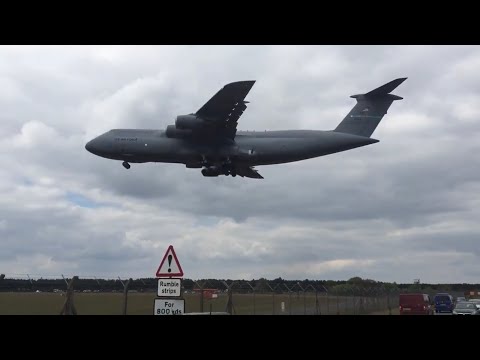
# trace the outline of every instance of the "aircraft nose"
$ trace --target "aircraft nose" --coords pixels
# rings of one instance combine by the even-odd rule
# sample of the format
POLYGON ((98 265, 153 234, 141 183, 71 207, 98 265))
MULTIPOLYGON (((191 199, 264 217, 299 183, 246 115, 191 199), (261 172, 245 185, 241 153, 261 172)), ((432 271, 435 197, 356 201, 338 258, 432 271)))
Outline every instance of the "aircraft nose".
POLYGON ((85 148, 86 150, 95 155, 99 155, 102 149, 101 150, 101 145, 102 145, 100 140, 97 136, 97 138, 93 139, 86 143, 85 148))
POLYGON ((112 149, 112 145, 109 138, 106 133, 91 140, 85 144, 85 149, 91 153, 98 156, 103 156, 103 157, 111 153, 112 149))
POLYGON ((96 148, 95 150, 94 140, 90 140, 92 141, 87 142, 85 146, 85 149, 91 153, 95 154, 95 152, 96 148))
POLYGON ((92 145, 92 141, 90 141, 86 143, 85 148, 87 151, 92 152, 93 147, 92 145))

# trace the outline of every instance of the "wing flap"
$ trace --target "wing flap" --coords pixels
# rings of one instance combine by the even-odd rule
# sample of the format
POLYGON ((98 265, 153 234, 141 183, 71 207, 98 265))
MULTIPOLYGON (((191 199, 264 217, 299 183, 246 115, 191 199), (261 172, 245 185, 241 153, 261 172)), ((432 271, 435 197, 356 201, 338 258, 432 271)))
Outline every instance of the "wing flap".
POLYGON ((256 170, 252 167, 237 167, 236 170, 237 175, 241 176, 242 177, 255 178, 260 179, 264 179, 263 176, 260 175, 257 170, 256 170))

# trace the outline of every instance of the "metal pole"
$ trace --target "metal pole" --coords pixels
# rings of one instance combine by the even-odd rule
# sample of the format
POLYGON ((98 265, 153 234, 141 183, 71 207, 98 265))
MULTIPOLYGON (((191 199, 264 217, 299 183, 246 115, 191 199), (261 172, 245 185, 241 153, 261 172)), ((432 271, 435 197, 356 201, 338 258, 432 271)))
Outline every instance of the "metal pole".
POLYGON ((387 301, 388 305, 389 315, 392 315, 392 312, 390 300, 390 294, 388 291, 387 296, 387 301))
POLYGON ((127 308, 128 290, 130 285, 133 280, 130 278, 124 285, 124 300, 123 315, 127 315, 127 308))
POLYGON ((327 294, 326 304, 327 310, 326 314, 327 313, 328 316, 329 314, 329 296, 327 292, 326 296, 327 294))
POLYGON ((306 295, 305 291, 303 291, 304 297, 304 315, 307 315, 306 306, 306 295))
POLYGON ((289 292, 289 314, 292 315, 292 311, 291 298, 292 292, 289 292))
POLYGON ((336 297, 337 303, 337 315, 340 315, 339 306, 339 297, 337 293, 336 297))
POLYGON ((315 314, 318 315, 320 314, 319 308, 318 295, 318 290, 314 286, 310 284, 306 289, 311 288, 315 291, 315 314))
POLYGON ((256 302, 255 289, 248 281, 247 284, 252 290, 253 294, 253 315, 257 314, 256 313, 256 302))
POLYGON ((291 290, 285 283, 284 285, 287 289, 289 292, 289 311, 290 315, 292 314, 291 299, 291 290))
POLYGON ((275 315, 275 289, 281 284, 277 284, 273 289, 267 282, 267 285, 270 289, 272 292, 272 315, 275 315))
POLYGON ((353 296, 353 315, 355 315, 355 292, 356 291, 352 290, 353 296))
POLYGON ((232 289, 234 284, 235 284, 234 280, 229 286, 224 280, 223 282, 224 284, 227 288, 228 294, 228 298, 226 308, 226 312, 227 312, 231 315, 233 315, 234 311, 233 300, 233 291, 232 289))
POLYGON ((205 281, 203 282, 194 281, 194 282, 198 287, 200 290, 200 312, 203 312, 204 308, 204 287, 206 283, 205 281))
POLYGON ((77 312, 73 302, 74 288, 74 283, 77 279, 78 281, 78 276, 74 276, 68 285, 66 295, 66 299, 63 307, 60 313, 60 315, 77 315, 77 312))
POLYGON ((305 290, 300 284, 300 282, 297 282, 297 286, 303 291, 304 303, 304 315, 306 315, 306 295, 305 290))

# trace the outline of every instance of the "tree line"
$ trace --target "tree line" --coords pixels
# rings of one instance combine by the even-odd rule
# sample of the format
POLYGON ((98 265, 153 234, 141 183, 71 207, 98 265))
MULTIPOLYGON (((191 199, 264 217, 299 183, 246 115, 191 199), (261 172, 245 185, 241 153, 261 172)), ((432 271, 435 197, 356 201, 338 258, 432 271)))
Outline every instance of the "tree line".
MULTIPOLYGON (((355 277, 345 280, 290 280, 279 278, 269 280, 264 278, 249 280, 215 279, 203 279, 199 280, 183 279, 182 284, 183 290, 189 292, 201 289, 216 289, 220 291, 226 291, 228 286, 232 285, 233 292, 248 293, 255 291, 257 293, 269 293, 273 291, 278 293, 293 292, 310 292, 327 293, 332 295, 347 296, 352 295, 373 296, 392 293, 409 292, 423 292, 427 293, 442 292, 455 292, 476 291, 480 290, 480 284, 427 284, 417 283, 413 284, 389 282, 383 282, 355 277)), ((8 292, 25 291, 29 292, 33 291, 52 292, 56 290, 66 290, 66 283, 64 279, 13 279, 0 275, 0 291, 8 292)), ((91 291, 108 292, 123 291, 123 285, 119 280, 111 279, 99 279, 79 278, 75 285, 75 291, 91 291)), ((142 278, 133 280, 130 284, 129 290, 141 292, 155 292, 157 288, 157 278, 142 278)))

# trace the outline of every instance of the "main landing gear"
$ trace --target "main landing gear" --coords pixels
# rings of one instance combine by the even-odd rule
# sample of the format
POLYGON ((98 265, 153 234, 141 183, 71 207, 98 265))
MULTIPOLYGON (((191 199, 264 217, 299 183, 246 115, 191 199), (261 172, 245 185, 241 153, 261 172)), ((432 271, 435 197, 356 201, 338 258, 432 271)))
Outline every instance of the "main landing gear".
POLYGON ((216 176, 223 175, 227 176, 230 175, 234 178, 237 174, 236 173, 236 169, 232 166, 228 167, 222 166, 209 166, 211 167, 207 167, 203 168, 201 172, 202 172, 203 176, 207 176, 212 177, 216 176))
POLYGON ((214 165, 215 161, 209 161, 204 154, 202 155, 201 166, 205 167, 201 171, 203 176, 214 177, 221 175, 225 175, 226 176, 231 175, 233 178, 237 175, 235 167, 230 158, 225 158, 222 164, 214 165))
POLYGON ((122 164, 126 169, 130 169, 131 166, 130 165, 128 162, 124 161, 122 164))

